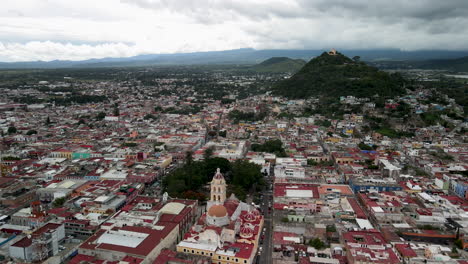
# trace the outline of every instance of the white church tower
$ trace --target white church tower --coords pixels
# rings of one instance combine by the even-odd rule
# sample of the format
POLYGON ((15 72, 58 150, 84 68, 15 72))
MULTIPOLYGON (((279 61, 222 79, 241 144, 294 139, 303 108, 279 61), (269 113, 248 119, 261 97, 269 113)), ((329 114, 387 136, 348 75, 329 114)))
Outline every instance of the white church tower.
POLYGON ((206 218, 207 224, 216 226, 221 227, 219 226, 224 226, 229 224, 229 216, 226 208, 224 205, 226 198, 226 189, 227 185, 223 175, 221 173, 219 167, 216 173, 213 178, 211 182, 211 190, 210 199, 207 204, 207 216, 206 218))
POLYGON ((216 173, 213 178, 211 182, 211 198, 210 200, 211 204, 224 204, 224 203, 226 199, 226 182, 222 173, 221 173, 219 168, 218 168, 216 173))

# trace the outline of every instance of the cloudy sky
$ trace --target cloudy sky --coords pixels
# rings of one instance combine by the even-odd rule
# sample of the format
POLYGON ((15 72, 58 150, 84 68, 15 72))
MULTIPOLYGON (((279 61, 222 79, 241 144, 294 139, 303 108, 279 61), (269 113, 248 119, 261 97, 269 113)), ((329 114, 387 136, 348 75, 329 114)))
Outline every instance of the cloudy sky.
POLYGON ((224 50, 241 48, 270 49, 327 49, 331 47, 357 49, 382 48, 398 48, 404 50, 437 49, 456 50, 468 50, 468 0, 235 0, 14 0, 1 2, 0 15, 0 61, 61 60, 77 60, 93 58, 134 56, 140 54, 224 50))

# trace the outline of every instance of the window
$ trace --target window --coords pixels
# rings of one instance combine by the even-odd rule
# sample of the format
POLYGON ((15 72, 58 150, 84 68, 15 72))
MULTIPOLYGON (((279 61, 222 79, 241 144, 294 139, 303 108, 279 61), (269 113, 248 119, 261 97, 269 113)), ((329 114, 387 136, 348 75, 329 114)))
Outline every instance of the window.
POLYGON ((194 249, 193 251, 192 249, 192 253, 195 253, 194 249))
POLYGON ((244 260, 244 263, 246 264, 247 262, 247 260, 244 260))
POLYGON ((183 251, 184 252, 188 251, 184 248, 183 251))
POLYGON ((221 259, 221 256, 218 256, 218 259, 221 259))
POLYGON ((230 260, 228 256, 227 259, 228 260, 230 260))

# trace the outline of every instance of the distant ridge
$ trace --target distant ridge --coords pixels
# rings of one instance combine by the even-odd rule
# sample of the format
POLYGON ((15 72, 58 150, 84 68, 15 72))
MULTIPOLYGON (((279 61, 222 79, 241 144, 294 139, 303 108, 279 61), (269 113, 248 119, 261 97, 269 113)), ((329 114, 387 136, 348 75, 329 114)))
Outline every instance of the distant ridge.
MULTIPOLYGON (((324 50, 288 50, 284 49, 262 50, 257 50, 249 48, 232 50, 185 53, 169 54, 151 54, 122 58, 107 58, 93 59, 78 61, 61 60, 47 61, 14 62, 10 63, 0 62, 0 69, 30 68, 80 68, 115 67, 149 66, 168 65, 220 64, 246 64, 250 65, 258 63, 273 57, 287 57, 293 59, 302 59, 307 61, 314 57, 319 56, 324 50)), ((380 61, 384 60, 401 61, 415 61, 441 59, 453 59, 468 56, 468 51, 446 51, 442 50, 412 51, 403 51, 395 49, 378 49, 374 50, 342 50, 341 52, 347 56, 352 57, 358 55, 365 61, 380 61)))
POLYGON ((468 72, 468 55, 467 57, 457 58, 458 59, 430 60, 421 62, 420 68, 425 69, 437 69, 454 71, 461 72, 468 72))
POLYGON ((381 71, 374 67, 369 66, 357 58, 353 60, 334 50, 331 52, 324 52, 319 56, 311 60, 295 74, 291 77, 278 83, 273 89, 274 94, 296 99, 303 99, 311 97, 318 97, 324 99, 336 99, 342 96, 372 97, 377 94, 380 96, 393 96, 405 93, 405 89, 402 88, 403 80, 399 74, 391 74, 381 71))

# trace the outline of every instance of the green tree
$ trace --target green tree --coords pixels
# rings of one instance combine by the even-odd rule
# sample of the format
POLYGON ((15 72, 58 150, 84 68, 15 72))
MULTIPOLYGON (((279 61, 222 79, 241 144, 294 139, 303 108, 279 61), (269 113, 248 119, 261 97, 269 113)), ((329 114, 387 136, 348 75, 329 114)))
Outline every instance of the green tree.
POLYGON ((206 148, 203 155, 204 155, 204 160, 206 160, 210 159, 213 155, 214 151, 214 147, 211 146, 211 147, 206 148))
POLYGON ((37 134, 37 131, 35 130, 30 130, 28 131, 27 131, 26 135, 30 135, 37 134))
POLYGON ((239 199, 243 201, 245 201, 245 200, 247 196, 245 191, 241 186, 235 185, 229 185, 228 188, 227 192, 228 198, 232 192, 235 196, 239 199))
POLYGON ((160 106, 155 106, 154 111, 157 112, 162 112, 163 110, 164 109, 160 106))
POLYGON ((458 247, 460 249, 464 248, 463 247, 463 243, 462 239, 457 239, 454 243, 454 245, 458 247))
POLYGON ((358 145, 358 147, 362 150, 366 150, 370 151, 373 150, 373 147, 372 147, 368 145, 363 142, 360 142, 358 145))
POLYGON ((316 120, 314 123, 319 126, 328 127, 330 127, 332 124, 330 120, 326 119, 324 120, 316 120))
POLYGON ((193 160, 193 152, 189 150, 189 151, 186 152, 185 158, 185 162, 187 166, 190 166, 192 164, 193 160))
POLYGON ((116 116, 120 116, 120 111, 117 104, 114 106, 113 113, 113 115, 116 116))
POLYGON ((336 228, 335 225, 327 225, 326 230, 328 232, 336 232, 336 228))
POLYGON ((7 131, 9 135, 10 134, 14 134, 18 132, 17 131, 16 127, 12 126, 10 126, 7 131))
POLYGON ((105 118, 106 117, 106 113, 102 112, 99 112, 96 117, 97 120, 101 120, 105 118))
POLYGON ((318 238, 314 238, 316 239, 313 239, 309 241, 309 245, 315 248, 315 249, 319 250, 323 248, 325 248, 325 246, 324 242, 323 242, 318 238))
POLYGON ((62 205, 66 202, 66 198, 64 197, 59 197, 61 198, 56 198, 53 202, 53 206, 55 207, 59 207, 64 206, 62 205))
POLYGON ((264 179, 261 173, 261 167, 258 165, 250 162, 246 160, 236 160, 232 165, 232 178, 231 183, 237 185, 241 186, 245 190, 249 190, 252 186, 256 185, 257 187, 264 184, 264 179))
POLYGON ((231 164, 228 159, 217 157, 213 157, 207 160, 204 160, 203 165, 204 163, 204 168, 205 172, 204 173, 207 179, 209 181, 219 167, 221 172, 221 173, 225 174, 231 171, 232 169, 231 164))
POLYGON ((263 144, 252 144, 251 147, 252 151, 259 152, 265 152, 272 153, 279 157, 286 157, 287 155, 285 149, 283 148, 281 140, 277 139, 273 139, 275 140, 269 140, 267 141, 263 144))
POLYGON ((147 114, 144 116, 144 120, 155 119, 157 119, 156 116, 155 116, 151 114, 147 114))

